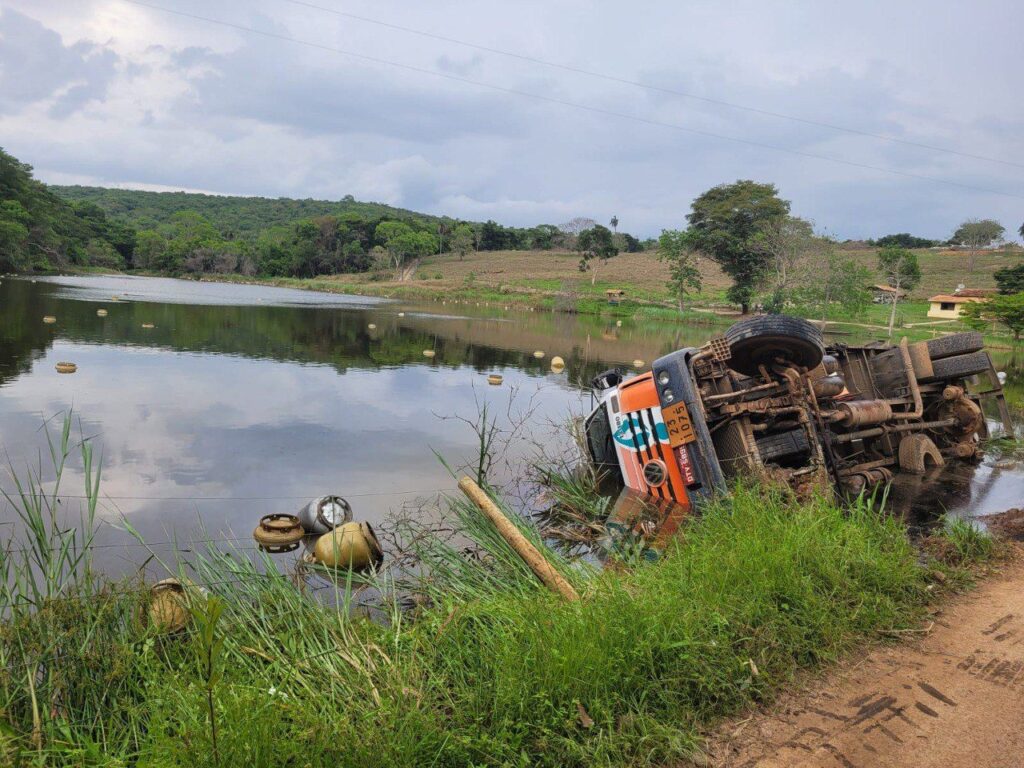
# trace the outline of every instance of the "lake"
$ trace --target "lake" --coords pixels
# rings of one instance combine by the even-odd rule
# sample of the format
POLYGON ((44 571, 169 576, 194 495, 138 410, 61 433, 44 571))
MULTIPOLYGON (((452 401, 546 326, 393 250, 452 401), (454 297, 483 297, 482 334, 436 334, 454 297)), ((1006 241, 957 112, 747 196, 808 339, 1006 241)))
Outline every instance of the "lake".
MULTIPOLYGON (((522 426, 504 456, 516 469, 531 460, 531 442, 555 452, 563 450, 561 424, 590 408, 588 382, 600 370, 654 359, 678 347, 702 342, 721 328, 644 324, 545 312, 522 312, 441 300, 424 306, 371 298, 266 287, 138 277, 81 276, 26 279, 5 277, 0 284, 0 439, 11 466, 20 472, 46 450, 45 420, 56 435, 62 413, 74 408, 74 434, 91 438, 103 460, 98 561, 111 576, 135 570, 148 554, 122 526, 126 519, 163 555, 207 536, 247 548, 260 515, 295 511, 311 498, 333 492, 350 500, 357 518, 379 524, 391 512, 455 487, 439 456, 455 467, 473 461, 479 444, 470 422, 485 403, 504 429, 522 426), (61 360, 77 364, 76 374, 59 374, 54 367, 61 360), (556 354, 565 359, 565 370, 552 373, 549 361, 556 354), (502 386, 487 385, 491 372, 503 375, 502 386)), ((979 513, 1002 511, 1021 495, 1022 477, 1014 470, 988 465, 932 487, 942 491, 925 505, 934 513, 937 504, 979 513)), ((68 519, 77 519, 83 485, 78 454, 63 480, 68 519)), ((15 514, 5 503, 0 523, 11 525, 15 514)), ((929 498, 927 489, 915 487, 909 498, 929 498)), ((0 487, 13 489, 11 476, 5 471, 0 487)))
MULTIPOLYGON (((45 449, 44 419, 59 433, 59 414, 73 408, 76 432, 91 438, 102 456, 101 559, 107 572, 130 571, 146 554, 120 526, 125 518, 150 542, 188 542, 200 537, 237 538, 248 545, 258 517, 271 512, 294 512, 312 497, 335 492, 350 500, 357 518, 379 523, 389 511, 455 485, 438 456, 456 466, 474 459, 477 435, 461 418, 473 420, 484 403, 506 428, 528 416, 528 428, 537 441, 558 440, 558 426, 590 404, 585 385, 600 370, 644 356, 648 361, 677 344, 699 340, 707 333, 669 334, 617 327, 614 321, 441 303, 422 308, 378 299, 266 287, 153 278, 85 276, 3 280, 0 284, 0 439, 12 465, 20 472, 45 449), (54 367, 61 360, 77 364, 76 374, 59 374, 54 367), (565 370, 553 374, 549 361, 554 354, 565 358, 565 370), (502 386, 487 385, 490 372, 503 375, 502 386)), ((66 495, 82 494, 83 483, 77 454, 61 485, 66 495)), ((509 461, 527 461, 523 445, 511 445, 509 461)), ((0 521, 11 522, 13 512, 7 507, 0 521)), ((171 543, 154 547, 161 554, 174 548, 171 543)), ((13 488, 6 472, 1 487, 13 488)))

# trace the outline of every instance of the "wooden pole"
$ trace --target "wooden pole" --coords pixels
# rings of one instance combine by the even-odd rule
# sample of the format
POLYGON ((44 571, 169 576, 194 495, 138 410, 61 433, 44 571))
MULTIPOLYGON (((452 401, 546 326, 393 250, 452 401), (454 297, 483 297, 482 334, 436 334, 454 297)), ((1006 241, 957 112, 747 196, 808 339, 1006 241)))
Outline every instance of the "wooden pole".
POLYGON ((464 476, 458 483, 459 488, 483 513, 492 523, 498 532, 546 586, 567 600, 572 601, 578 600, 579 596, 573 587, 548 561, 537 549, 502 512, 474 480, 464 476))

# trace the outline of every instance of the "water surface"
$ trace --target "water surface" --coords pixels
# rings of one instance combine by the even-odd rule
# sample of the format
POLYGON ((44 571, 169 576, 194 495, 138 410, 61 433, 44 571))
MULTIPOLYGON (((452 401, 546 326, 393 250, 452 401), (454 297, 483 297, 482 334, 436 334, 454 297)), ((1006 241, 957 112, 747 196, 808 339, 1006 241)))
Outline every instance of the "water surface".
MULTIPOLYGON (((472 420, 484 403, 503 425, 525 418, 533 441, 558 452, 561 423, 589 407, 589 379, 605 368, 649 361, 678 347, 701 343, 721 327, 643 324, 544 312, 515 312, 447 300, 417 307, 380 299, 255 286, 149 278, 92 276, 1 280, 0 285, 0 442, 12 466, 21 471, 45 450, 44 422, 73 408, 76 433, 92 438, 103 461, 99 563, 112 575, 133 570, 148 556, 121 527, 126 519, 163 555, 200 537, 235 538, 245 547, 261 514, 294 511, 311 497, 334 492, 349 499, 358 518, 380 523, 392 511, 455 487, 438 454, 455 466, 472 461, 478 447, 475 432, 455 416, 472 420), (77 363, 78 373, 63 376, 54 370, 58 360, 77 363), (565 371, 553 373, 548 362, 556 354, 566 359, 565 371), (488 373, 503 374, 503 386, 487 386, 488 373)), ((1024 488, 1019 470, 987 465, 975 472, 961 468, 936 481, 905 483, 901 503, 910 513, 934 518, 944 507, 978 514, 1002 511, 1024 488)), ((69 519, 77 516, 82 480, 77 458, 64 479, 69 519)), ((514 464, 529 460, 527 441, 515 441, 505 456, 514 464)), ((0 523, 11 523, 14 512, 5 506, 0 523)), ((4 473, 0 487, 11 489, 11 478, 4 473)))

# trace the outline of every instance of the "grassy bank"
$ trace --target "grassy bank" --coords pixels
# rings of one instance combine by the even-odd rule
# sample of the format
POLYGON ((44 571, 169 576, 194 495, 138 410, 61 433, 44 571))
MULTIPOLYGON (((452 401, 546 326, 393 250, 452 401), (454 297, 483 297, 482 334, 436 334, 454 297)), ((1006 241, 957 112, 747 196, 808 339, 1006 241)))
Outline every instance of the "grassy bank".
MULTIPOLYGON (((543 589, 465 501, 449 500, 446 523, 464 538, 455 543, 420 529, 411 546, 428 575, 397 586, 383 575, 372 585, 384 594, 369 613, 355 605, 354 584, 341 581, 328 601, 302 588, 303 579, 279 570, 270 557, 254 563, 242 553, 191 554, 171 567, 196 586, 188 591, 189 630, 169 636, 148 620, 148 591, 138 582, 106 583, 89 573, 89 541, 63 523, 57 493, 42 495, 31 481, 13 502, 22 512, 23 524, 2 558, 4 619, 0 631, 0 764, 11 765, 280 766, 649 765, 691 754, 699 746, 701 729, 747 705, 769 698, 800 669, 828 662, 866 640, 915 624, 930 596, 927 579, 937 566, 915 551, 900 524, 861 506, 844 512, 823 498, 801 505, 766 488, 742 487, 688 525, 675 546, 657 564, 601 570, 548 555, 584 596, 578 603, 564 603, 543 589), (466 538, 477 542, 476 556, 465 555, 466 538), (401 610, 398 595, 418 608, 401 610)), ((975 557, 971 531, 956 530, 956 551, 975 557)), ((55 463, 70 453, 68 431, 55 441, 55 463)), ((86 495, 98 494, 95 478, 86 495)))

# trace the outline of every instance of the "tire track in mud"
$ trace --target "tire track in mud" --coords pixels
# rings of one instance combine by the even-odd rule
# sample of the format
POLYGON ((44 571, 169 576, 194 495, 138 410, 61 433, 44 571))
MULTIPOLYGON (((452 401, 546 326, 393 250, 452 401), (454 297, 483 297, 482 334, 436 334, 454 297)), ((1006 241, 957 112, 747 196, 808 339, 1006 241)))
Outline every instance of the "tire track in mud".
POLYGON ((883 768, 894 766, 920 768, 1024 768, 1024 564, 1019 560, 969 594, 955 598, 934 617, 934 624, 926 636, 894 646, 876 649, 859 662, 852 663, 806 691, 785 697, 769 711, 727 726, 707 744, 709 765, 725 768, 883 768))

